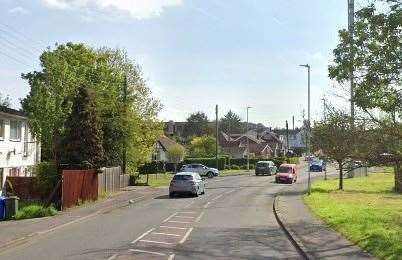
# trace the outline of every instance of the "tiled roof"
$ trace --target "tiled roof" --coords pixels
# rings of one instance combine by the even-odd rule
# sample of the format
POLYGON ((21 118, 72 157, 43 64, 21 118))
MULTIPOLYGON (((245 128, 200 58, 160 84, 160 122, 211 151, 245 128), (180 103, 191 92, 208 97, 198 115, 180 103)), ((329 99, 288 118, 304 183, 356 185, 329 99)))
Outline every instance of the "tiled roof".
POLYGON ((17 110, 9 108, 4 106, 0 106, 0 112, 14 115, 25 117, 26 115, 25 116, 24 112, 17 110))
POLYGON ((165 151, 167 151, 173 146, 178 143, 176 143, 176 142, 165 136, 162 136, 157 140, 165 151))

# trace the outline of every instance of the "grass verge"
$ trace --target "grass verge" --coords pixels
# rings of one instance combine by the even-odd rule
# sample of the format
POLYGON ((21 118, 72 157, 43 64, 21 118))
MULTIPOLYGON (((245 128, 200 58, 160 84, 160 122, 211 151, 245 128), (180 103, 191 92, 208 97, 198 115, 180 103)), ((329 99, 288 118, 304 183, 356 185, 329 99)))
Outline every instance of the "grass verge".
MULTIPOLYGON (((154 187, 169 186, 170 182, 174 175, 170 173, 161 173, 157 174, 149 174, 148 186, 154 187)), ((137 179, 137 181, 136 185, 139 186, 146 186, 146 182, 147 176, 145 175, 139 175, 139 179, 137 179)))
POLYGON ((312 192, 310 196, 304 196, 304 200, 314 213, 324 220, 327 224, 364 249, 380 259, 402 259, 402 195, 393 192, 394 180, 394 176, 393 172, 389 171, 365 177, 346 179, 344 185, 344 191, 337 190, 339 180, 319 181, 315 182, 312 187, 312 192))
POLYGON ((52 206, 47 208, 43 207, 40 203, 33 201, 20 201, 19 205, 19 209, 15 217, 16 220, 29 219, 34 218, 38 218, 52 216, 56 215, 59 212, 52 206))
POLYGON ((223 176, 240 175, 249 175, 254 174, 254 170, 249 169, 251 170, 248 172, 245 170, 222 170, 219 172, 219 176, 223 176))

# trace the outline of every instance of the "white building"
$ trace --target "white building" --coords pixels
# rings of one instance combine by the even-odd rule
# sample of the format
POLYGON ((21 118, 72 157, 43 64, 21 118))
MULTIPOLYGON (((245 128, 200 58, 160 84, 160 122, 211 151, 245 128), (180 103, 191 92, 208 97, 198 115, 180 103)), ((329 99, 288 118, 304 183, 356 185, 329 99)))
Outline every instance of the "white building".
POLYGON ((1 106, 0 107, 0 191, 5 183, 6 176, 30 176, 31 174, 32 167, 35 163, 40 161, 40 146, 31 135, 27 123, 27 118, 24 116, 23 112, 1 106))

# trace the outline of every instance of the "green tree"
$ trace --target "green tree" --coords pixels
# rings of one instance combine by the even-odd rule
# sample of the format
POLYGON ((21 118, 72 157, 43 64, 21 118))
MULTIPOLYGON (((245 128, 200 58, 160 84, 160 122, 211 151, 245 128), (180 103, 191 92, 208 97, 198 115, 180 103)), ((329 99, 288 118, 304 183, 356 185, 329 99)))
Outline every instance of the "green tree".
POLYGON ((402 75, 401 71, 402 65, 402 0, 390 0, 386 1, 376 1, 361 9, 356 14, 355 32, 352 38, 347 30, 341 30, 339 34, 340 42, 334 51, 334 64, 329 67, 329 77, 341 83, 347 82, 353 70, 354 88, 353 100, 358 107, 362 109, 377 126, 387 132, 386 134, 393 137, 395 144, 392 152, 395 156, 396 169, 395 176, 396 190, 402 193, 402 159, 401 155, 402 145, 401 141, 402 137, 402 75), (372 111, 379 111, 388 116, 379 117, 372 111))
POLYGON ((355 155, 355 145, 357 142, 357 127, 352 127, 350 123, 350 117, 345 113, 337 111, 333 111, 327 114, 326 118, 319 122, 316 122, 312 130, 312 139, 311 141, 313 149, 317 151, 320 150, 327 157, 337 162, 339 169, 339 189, 343 190, 343 169, 347 160, 351 158, 355 155))
POLYGON ((243 131, 243 127, 240 116, 233 112, 234 111, 229 110, 226 115, 222 118, 221 117, 219 128, 220 126, 220 130, 225 132, 228 133, 240 133, 243 131))
POLYGON ((210 157, 215 156, 216 142, 216 138, 212 136, 202 136, 200 137, 195 137, 191 140, 190 145, 190 156, 193 157, 210 157))
POLYGON ((177 165, 184 159, 185 153, 185 148, 182 146, 178 144, 176 144, 174 145, 168 149, 167 153, 168 161, 174 164, 175 172, 177 172, 177 165))
POLYGON ((7 108, 11 107, 11 98, 10 100, 9 96, 3 96, 0 92, 0 106, 9 107, 7 108))
POLYGON ((185 125, 184 134, 186 137, 195 136, 201 136, 206 135, 211 133, 211 129, 209 127, 209 121, 207 116, 202 112, 198 112, 191 114, 187 119, 187 121, 185 125))
POLYGON ((71 113, 66 122, 66 134, 63 141, 65 145, 64 153, 66 162, 70 164, 81 164, 84 162, 88 162, 93 167, 97 169, 104 166, 103 134, 101 127, 100 120, 97 114, 93 96, 91 95, 86 87, 80 87, 76 96, 73 101, 73 105, 71 113))

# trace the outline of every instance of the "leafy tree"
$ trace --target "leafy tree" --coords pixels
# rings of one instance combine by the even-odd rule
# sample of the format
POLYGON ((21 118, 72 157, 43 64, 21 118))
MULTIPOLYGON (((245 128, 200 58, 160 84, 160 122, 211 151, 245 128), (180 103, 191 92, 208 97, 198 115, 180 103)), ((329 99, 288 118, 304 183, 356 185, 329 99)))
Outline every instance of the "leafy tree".
POLYGON ((187 121, 185 125, 184 134, 186 137, 195 136, 201 136, 206 135, 211 133, 211 129, 209 127, 209 121, 207 116, 202 112, 198 112, 191 114, 187 119, 187 121))
POLYGON ((71 113, 66 122, 66 134, 64 138, 65 146, 65 158, 67 163, 74 164, 81 164, 84 162, 90 163, 93 167, 98 168, 104 165, 104 152, 102 143, 103 139, 103 133, 101 129, 100 119, 97 114, 93 96, 89 93, 88 89, 84 87, 80 87, 76 96, 73 101, 73 105, 71 113))
POLYGON ((195 137, 191 140, 190 145, 190 156, 193 157, 210 157, 215 156, 216 148, 216 138, 212 136, 202 136, 200 137, 195 137))
POLYGON ((7 108, 11 107, 11 98, 10 100, 9 96, 2 97, 4 96, 0 93, 0 106, 9 107, 7 108))
POLYGON ((185 148, 182 146, 178 144, 176 144, 174 145, 168 149, 167 153, 168 161, 174 164, 175 172, 177 172, 177 165, 184 159, 185 153, 185 148))
POLYGON ((242 124, 240 116, 233 112, 234 111, 229 110, 225 116, 220 120, 220 130, 223 131, 227 133, 241 133, 243 129, 242 128, 242 124))
POLYGON ((337 162, 339 169, 339 189, 343 190, 343 168, 347 160, 355 155, 355 145, 358 141, 356 139, 358 135, 356 135, 358 127, 352 127, 350 123, 350 117, 344 113, 339 111, 333 111, 327 115, 326 118, 319 122, 316 122, 312 131, 312 146, 314 150, 321 150, 325 156, 337 162))
POLYGON ((63 149, 61 141, 66 133, 65 122, 70 114, 74 97, 77 95, 80 86, 86 86, 94 96, 95 109, 100 119, 101 129, 103 133, 103 144, 106 160, 106 165, 123 165, 124 160, 130 169, 135 169, 138 164, 147 160, 157 137, 161 135, 162 125, 157 119, 157 115, 161 107, 160 103, 152 98, 151 93, 142 75, 141 68, 134 62, 128 59, 124 51, 105 48, 96 50, 81 44, 66 43, 68 44, 56 45, 55 49, 49 49, 42 54, 40 58, 42 70, 21 75, 28 81, 31 89, 29 94, 22 102, 23 109, 28 115, 30 125, 35 136, 41 140, 43 154, 45 160, 54 160, 58 163, 60 155, 63 149))
POLYGON ((393 136, 394 143, 392 152, 395 156, 396 168, 395 174, 396 190, 402 192, 402 159, 401 155, 402 145, 400 141, 402 137, 402 75, 401 71, 402 65, 402 0, 389 0, 385 1, 376 1, 356 12, 355 32, 352 38, 346 29, 339 32, 340 42, 334 51, 334 64, 329 67, 329 77, 345 84, 353 70, 354 88, 353 100, 357 106, 363 110, 378 127, 386 131, 388 136, 393 136), (388 115, 382 118, 375 115, 374 111, 380 110, 388 115), (386 3, 379 8, 379 3, 386 3))

